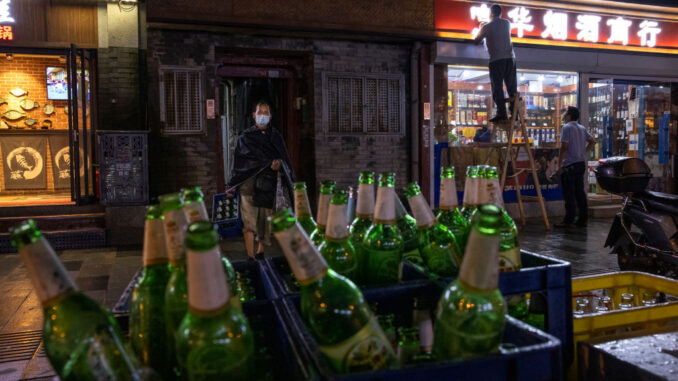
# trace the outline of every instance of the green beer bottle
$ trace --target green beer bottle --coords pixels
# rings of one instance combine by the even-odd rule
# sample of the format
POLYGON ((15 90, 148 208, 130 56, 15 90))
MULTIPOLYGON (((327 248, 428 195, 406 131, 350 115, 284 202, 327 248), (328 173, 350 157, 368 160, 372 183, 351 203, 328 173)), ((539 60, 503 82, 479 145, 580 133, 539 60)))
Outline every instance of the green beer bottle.
POLYGON ((165 305, 165 293, 170 276, 169 261, 165 239, 164 232, 162 211, 158 205, 153 205, 148 208, 146 215, 143 250, 143 270, 141 279, 135 287, 131 296, 129 311, 129 333, 132 347, 142 363, 154 369, 165 378, 171 378, 171 370, 166 366, 168 358, 166 339, 167 334, 164 311, 165 305))
POLYGON ((182 190, 182 197, 184 201, 184 210, 187 216, 189 223, 192 223, 198 221, 208 221, 210 220, 207 213, 204 201, 204 196, 199 186, 189 188, 182 190))
POLYGON ((294 206, 295 216, 304 229, 304 230, 309 236, 316 230, 316 223, 313 219, 307 193, 307 188, 305 182, 296 182, 294 185, 294 192, 295 202, 294 206))
POLYGON ((395 199, 396 195, 394 191, 395 173, 382 173, 379 177, 379 183, 374 218, 372 224, 365 234, 364 240, 362 244, 362 252, 366 256, 365 261, 366 263, 364 277, 365 282, 372 285, 397 283, 404 245, 402 236, 396 224, 395 217, 395 199))
POLYGON ((466 177, 464 191, 463 201, 463 205, 461 211, 462 216, 469 222, 473 213, 477 207, 478 203, 477 202, 478 180, 479 176, 479 166, 468 166, 466 172, 466 177))
POLYGON ((317 253, 309 239, 302 231, 301 225, 297 223, 289 211, 281 210, 271 217, 272 229, 295 276, 301 286, 301 314, 322 352, 336 372, 345 373, 357 371, 366 371, 384 368, 395 365, 396 359, 394 351, 359 289, 348 279, 329 268, 322 256, 317 253))
POLYGON ((181 323, 176 335, 176 352, 181 374, 191 381, 204 380, 251 380, 254 376, 254 337, 246 317, 230 301, 229 283, 221 266, 221 255, 218 244, 219 238, 211 223, 203 220, 190 225, 186 236, 188 279, 188 311, 181 323))
POLYGON ((469 231, 468 221, 462 215, 458 205, 458 198, 456 188, 454 167, 441 167, 439 210, 437 220, 451 231, 455 236, 457 242, 462 253, 466 243, 467 235, 469 231))
POLYGON ((316 218, 317 226, 310 237, 316 248, 317 248, 323 243, 327 223, 329 206, 335 186, 335 182, 332 180, 326 180, 321 183, 320 192, 318 200, 317 219, 316 218))
POLYGON ((166 341, 169 365, 178 374, 179 370, 176 366, 175 335, 188 308, 187 301, 188 295, 185 250, 185 235, 188 224, 187 216, 183 209, 184 205, 180 192, 162 195, 158 198, 162 210, 166 244, 170 261, 170 276, 165 293, 165 307, 166 341))
POLYGON ((522 267, 521 260, 518 232, 516 224, 506 211, 504 207, 502 192, 496 167, 488 167, 485 171, 481 184, 481 192, 479 192, 483 202, 495 205, 501 209, 503 223, 500 232, 500 244, 499 251, 500 271, 514 271, 518 270, 522 267))
POLYGON ((471 231, 458 278, 445 289, 439 301, 436 313, 436 323, 434 331, 434 352, 439 359, 457 359, 490 353, 497 350, 501 340, 505 322, 506 305, 498 288, 498 261, 497 254, 499 243, 499 232, 502 222, 501 210, 493 205, 481 205, 474 216, 471 231))
POLYGON ((9 230, 12 245, 16 247, 29 275, 35 291, 42 305, 44 318, 42 338, 44 342, 45 351, 53 368, 62 380, 99 380, 103 379, 122 380, 152 379, 152 371, 138 367, 138 363, 131 350, 125 343, 124 337, 116 321, 110 313, 97 303, 80 292, 50 245, 38 229, 33 220, 28 220, 9 230))
POLYGON ((411 183, 404 189, 417 223, 418 229, 417 235, 418 239, 419 250, 429 271, 439 276, 444 277, 456 276, 459 270, 459 264, 461 261, 461 255, 454 236, 450 230, 436 220, 430 208, 428 203, 421 193, 419 186, 415 183, 411 183))
POLYGON ((347 215, 347 206, 348 196, 346 190, 335 190, 329 208, 329 215, 325 234, 325 238, 318 249, 320 253, 334 271, 350 279, 355 282, 358 277, 359 271, 358 260, 353 246, 348 238, 347 215))
POLYGON ((395 198, 396 212, 395 210, 396 219, 396 224, 402 234, 404 246, 402 259, 418 265, 423 266, 424 264, 419 248, 417 222, 413 217, 408 214, 400 199, 396 194, 395 198))
MULTIPOLYGON (((198 221, 211 221, 207 213, 203 194, 199 186, 195 186, 195 187, 184 189, 182 193, 182 197, 184 201, 184 210, 189 224, 198 221)), ((235 296, 234 302, 238 300, 236 296, 237 290, 237 275, 235 270, 230 261, 222 254, 222 263, 227 275, 227 279, 230 283, 230 290, 234 298, 235 296)))
POLYGON ((362 245, 366 233, 372 223, 375 203, 374 180, 374 173, 368 171, 360 172, 356 208, 356 216, 349 229, 349 238, 356 251, 359 263, 359 269, 358 284, 365 283, 366 254, 363 252, 362 245))

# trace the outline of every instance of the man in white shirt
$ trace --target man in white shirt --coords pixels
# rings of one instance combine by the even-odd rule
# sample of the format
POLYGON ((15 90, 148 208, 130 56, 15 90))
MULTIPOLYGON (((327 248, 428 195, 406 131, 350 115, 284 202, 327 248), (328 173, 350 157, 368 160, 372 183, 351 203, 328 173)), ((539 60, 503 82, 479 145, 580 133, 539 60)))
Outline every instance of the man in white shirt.
POLYGON ((579 227, 585 227, 587 223, 588 212, 586 194, 584 188, 584 176, 586 169, 586 157, 589 150, 595 145, 596 141, 585 127, 577 122, 579 118, 579 110, 575 107, 569 105, 561 119, 566 123, 561 129, 561 146, 559 156, 560 168, 558 172, 561 176, 563 198, 565 203, 566 214, 562 223, 554 225, 558 227, 569 227, 574 223, 579 227), (575 223, 575 217, 578 209, 578 219, 575 223))
POLYGON ((494 122, 507 120, 507 113, 503 88, 504 83, 506 86, 509 98, 512 98, 517 91, 517 84, 515 56, 510 36, 511 26, 508 20, 500 17, 502 12, 501 6, 495 4, 491 6, 491 21, 483 25, 474 41, 478 44, 485 40, 490 59, 489 64, 489 74, 491 82, 492 92, 492 96, 496 106, 496 115, 489 121, 494 122))

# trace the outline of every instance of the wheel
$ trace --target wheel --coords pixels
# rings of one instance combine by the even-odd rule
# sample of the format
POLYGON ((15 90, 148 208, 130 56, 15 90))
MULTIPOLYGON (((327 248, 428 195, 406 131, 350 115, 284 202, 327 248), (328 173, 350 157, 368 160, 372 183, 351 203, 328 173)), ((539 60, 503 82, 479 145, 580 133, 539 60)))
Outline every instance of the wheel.
MULTIPOLYGON (((625 235, 622 235, 615 244, 612 252, 618 255, 618 264, 621 271, 638 271, 661 275, 665 272, 662 270, 663 266, 658 266, 657 261, 652 256, 641 249, 636 248, 629 238, 625 235)), ((635 232, 631 232, 634 241, 642 245, 645 241, 644 237, 641 233, 635 232)))

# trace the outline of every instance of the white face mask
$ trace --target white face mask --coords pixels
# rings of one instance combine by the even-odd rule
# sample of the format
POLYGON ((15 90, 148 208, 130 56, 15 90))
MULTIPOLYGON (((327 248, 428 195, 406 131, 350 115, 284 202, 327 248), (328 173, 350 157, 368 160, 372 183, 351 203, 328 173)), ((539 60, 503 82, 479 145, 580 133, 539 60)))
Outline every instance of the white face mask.
POLYGON ((256 124, 262 126, 266 126, 269 122, 271 117, 269 115, 257 114, 255 118, 256 124))

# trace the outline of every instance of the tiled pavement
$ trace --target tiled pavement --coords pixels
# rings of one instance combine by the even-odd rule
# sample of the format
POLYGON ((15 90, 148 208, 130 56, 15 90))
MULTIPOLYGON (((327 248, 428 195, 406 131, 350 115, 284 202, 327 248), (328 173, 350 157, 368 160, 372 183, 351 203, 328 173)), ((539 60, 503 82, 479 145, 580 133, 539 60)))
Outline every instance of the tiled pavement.
MULTIPOLYGON (((18 255, 14 254, 0 255, 0 381, 23 379, 49 379, 53 374, 44 355, 34 348, 32 352, 35 356, 12 361, 3 361, 2 341, 19 332, 40 331, 42 323, 42 310, 18 255)), ((519 228, 521 235, 521 248, 567 260, 572 263, 573 276, 618 270, 615 256, 607 254, 608 250, 602 248, 611 220, 591 220, 587 229, 554 230, 545 231, 544 226, 536 221, 519 228)), ((134 274, 141 265, 141 249, 133 249, 102 248, 85 250, 67 250, 59 253, 61 259, 81 290, 86 294, 109 308, 113 307, 134 274)), ((246 259, 245 247, 241 239, 222 241, 222 250, 234 261, 246 259)), ((267 250, 267 255, 280 255, 279 247, 273 246, 267 250)))

